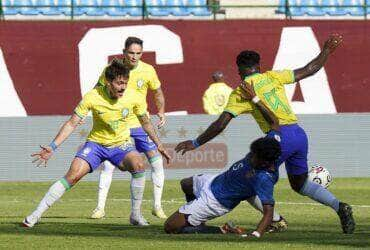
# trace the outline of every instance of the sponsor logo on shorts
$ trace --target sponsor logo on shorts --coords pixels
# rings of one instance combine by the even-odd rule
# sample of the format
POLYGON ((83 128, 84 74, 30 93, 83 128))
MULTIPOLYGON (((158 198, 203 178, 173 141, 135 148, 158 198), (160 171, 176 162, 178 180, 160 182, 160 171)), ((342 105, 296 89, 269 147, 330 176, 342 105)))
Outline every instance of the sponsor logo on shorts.
POLYGON ((88 147, 84 149, 82 153, 82 156, 86 156, 85 157, 91 152, 91 148, 89 147, 88 147))

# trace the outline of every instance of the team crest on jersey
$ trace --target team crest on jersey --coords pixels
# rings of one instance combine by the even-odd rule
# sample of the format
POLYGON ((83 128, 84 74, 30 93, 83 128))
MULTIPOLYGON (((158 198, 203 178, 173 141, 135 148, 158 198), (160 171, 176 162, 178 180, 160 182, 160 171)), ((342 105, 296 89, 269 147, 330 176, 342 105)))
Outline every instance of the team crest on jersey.
POLYGON ((140 88, 144 85, 144 80, 143 79, 139 79, 137 82, 137 87, 140 88))
POLYGON ((86 157, 91 151, 91 149, 92 148, 88 147, 84 149, 82 153, 82 155, 86 157))
POLYGON ((123 118, 126 118, 127 117, 129 113, 129 109, 125 108, 122 110, 122 114, 123 118))

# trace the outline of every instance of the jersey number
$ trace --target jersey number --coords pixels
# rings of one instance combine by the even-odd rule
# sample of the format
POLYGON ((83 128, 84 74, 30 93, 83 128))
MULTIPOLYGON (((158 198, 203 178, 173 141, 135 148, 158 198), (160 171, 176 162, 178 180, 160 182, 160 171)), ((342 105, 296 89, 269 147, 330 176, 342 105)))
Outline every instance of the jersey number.
POLYGON ((263 93, 264 97, 269 104, 270 107, 275 111, 277 111, 279 107, 279 105, 283 109, 285 113, 290 114, 291 112, 290 108, 283 103, 276 93, 276 89, 274 88, 269 92, 263 93))

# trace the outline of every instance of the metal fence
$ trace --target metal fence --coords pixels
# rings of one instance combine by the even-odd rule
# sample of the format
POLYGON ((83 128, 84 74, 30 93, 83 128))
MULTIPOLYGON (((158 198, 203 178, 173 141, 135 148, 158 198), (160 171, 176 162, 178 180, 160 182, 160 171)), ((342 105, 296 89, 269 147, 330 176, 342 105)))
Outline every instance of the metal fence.
POLYGON ((69 8, 70 10, 69 14, 64 14, 72 20, 76 17, 75 13, 77 8, 97 8, 101 9, 114 8, 141 8, 141 15, 139 16, 142 20, 156 18, 149 14, 150 8, 168 9, 177 8, 207 8, 211 13, 214 20, 217 20, 217 15, 221 14, 225 14, 225 10, 229 8, 246 9, 255 9, 259 8, 270 9, 280 9, 274 12, 283 15, 287 19, 291 19, 294 15, 291 10, 294 8, 320 8, 318 9, 333 8, 343 9, 350 8, 361 8, 363 11, 363 19, 367 20, 368 12, 368 8, 370 8, 370 1, 363 1, 363 3, 358 5, 318 5, 290 4, 289 0, 285 0, 285 6, 278 4, 258 4, 222 5, 217 1, 207 1, 207 5, 150 5, 146 3, 146 0, 142 0, 140 5, 133 6, 125 5, 126 6, 118 5, 101 5, 97 6, 87 5, 76 5, 75 0, 70 0, 70 4, 66 5, 13 5, 3 5, 3 0, 0 0, 0 18, 4 21, 4 13, 3 8, 11 8, 9 9, 24 8, 38 9, 47 8, 69 8))

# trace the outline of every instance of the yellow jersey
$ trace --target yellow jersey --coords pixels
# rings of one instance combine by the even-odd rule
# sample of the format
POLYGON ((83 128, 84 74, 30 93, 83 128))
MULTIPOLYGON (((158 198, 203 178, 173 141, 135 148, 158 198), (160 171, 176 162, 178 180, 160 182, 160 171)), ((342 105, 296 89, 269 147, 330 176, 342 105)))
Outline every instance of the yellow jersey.
POLYGON ((131 115, 136 117, 137 116, 145 115, 147 107, 132 95, 127 95, 126 91, 120 99, 111 99, 106 86, 99 86, 88 92, 83 98, 73 112, 81 118, 84 118, 90 110, 92 112, 93 120, 93 127, 87 139, 88 141, 92 141, 108 147, 113 146, 118 146, 130 141, 130 128, 128 122, 128 117, 131 115))
POLYGON ((233 89, 226 84, 222 82, 215 82, 217 83, 212 83, 205 92, 202 99, 203 101, 203 107, 206 113, 209 114, 214 115, 221 114, 223 111, 227 103, 229 96, 231 93, 233 89))
MULTIPOLYGON (((278 118, 280 125, 284 125, 297 123, 297 118, 292 110, 285 92, 284 84, 289 84, 295 82, 294 72, 291 70, 283 70, 281 71, 268 71, 264 73, 256 73, 245 78, 244 81, 249 84, 253 81, 255 93, 261 100, 275 115, 278 118)), ((263 132, 267 133, 271 128, 267 121, 263 117, 261 113, 252 102, 246 100, 241 97, 241 90, 238 86, 231 94, 224 111, 231 113, 235 117, 243 113, 251 113, 254 118, 263 132)))
MULTIPOLYGON (((131 95, 132 95, 143 103, 143 105, 147 106, 146 100, 147 94, 148 89, 153 90, 160 88, 161 85, 154 67, 149 64, 139 61, 137 66, 134 69, 130 70, 129 76, 129 80, 126 92, 131 95)), ((134 114, 130 114, 127 120, 130 128, 141 127, 140 122, 134 114)), ((105 68, 98 80, 98 85, 104 86, 107 81, 105 77, 105 72, 106 68, 105 68)))

